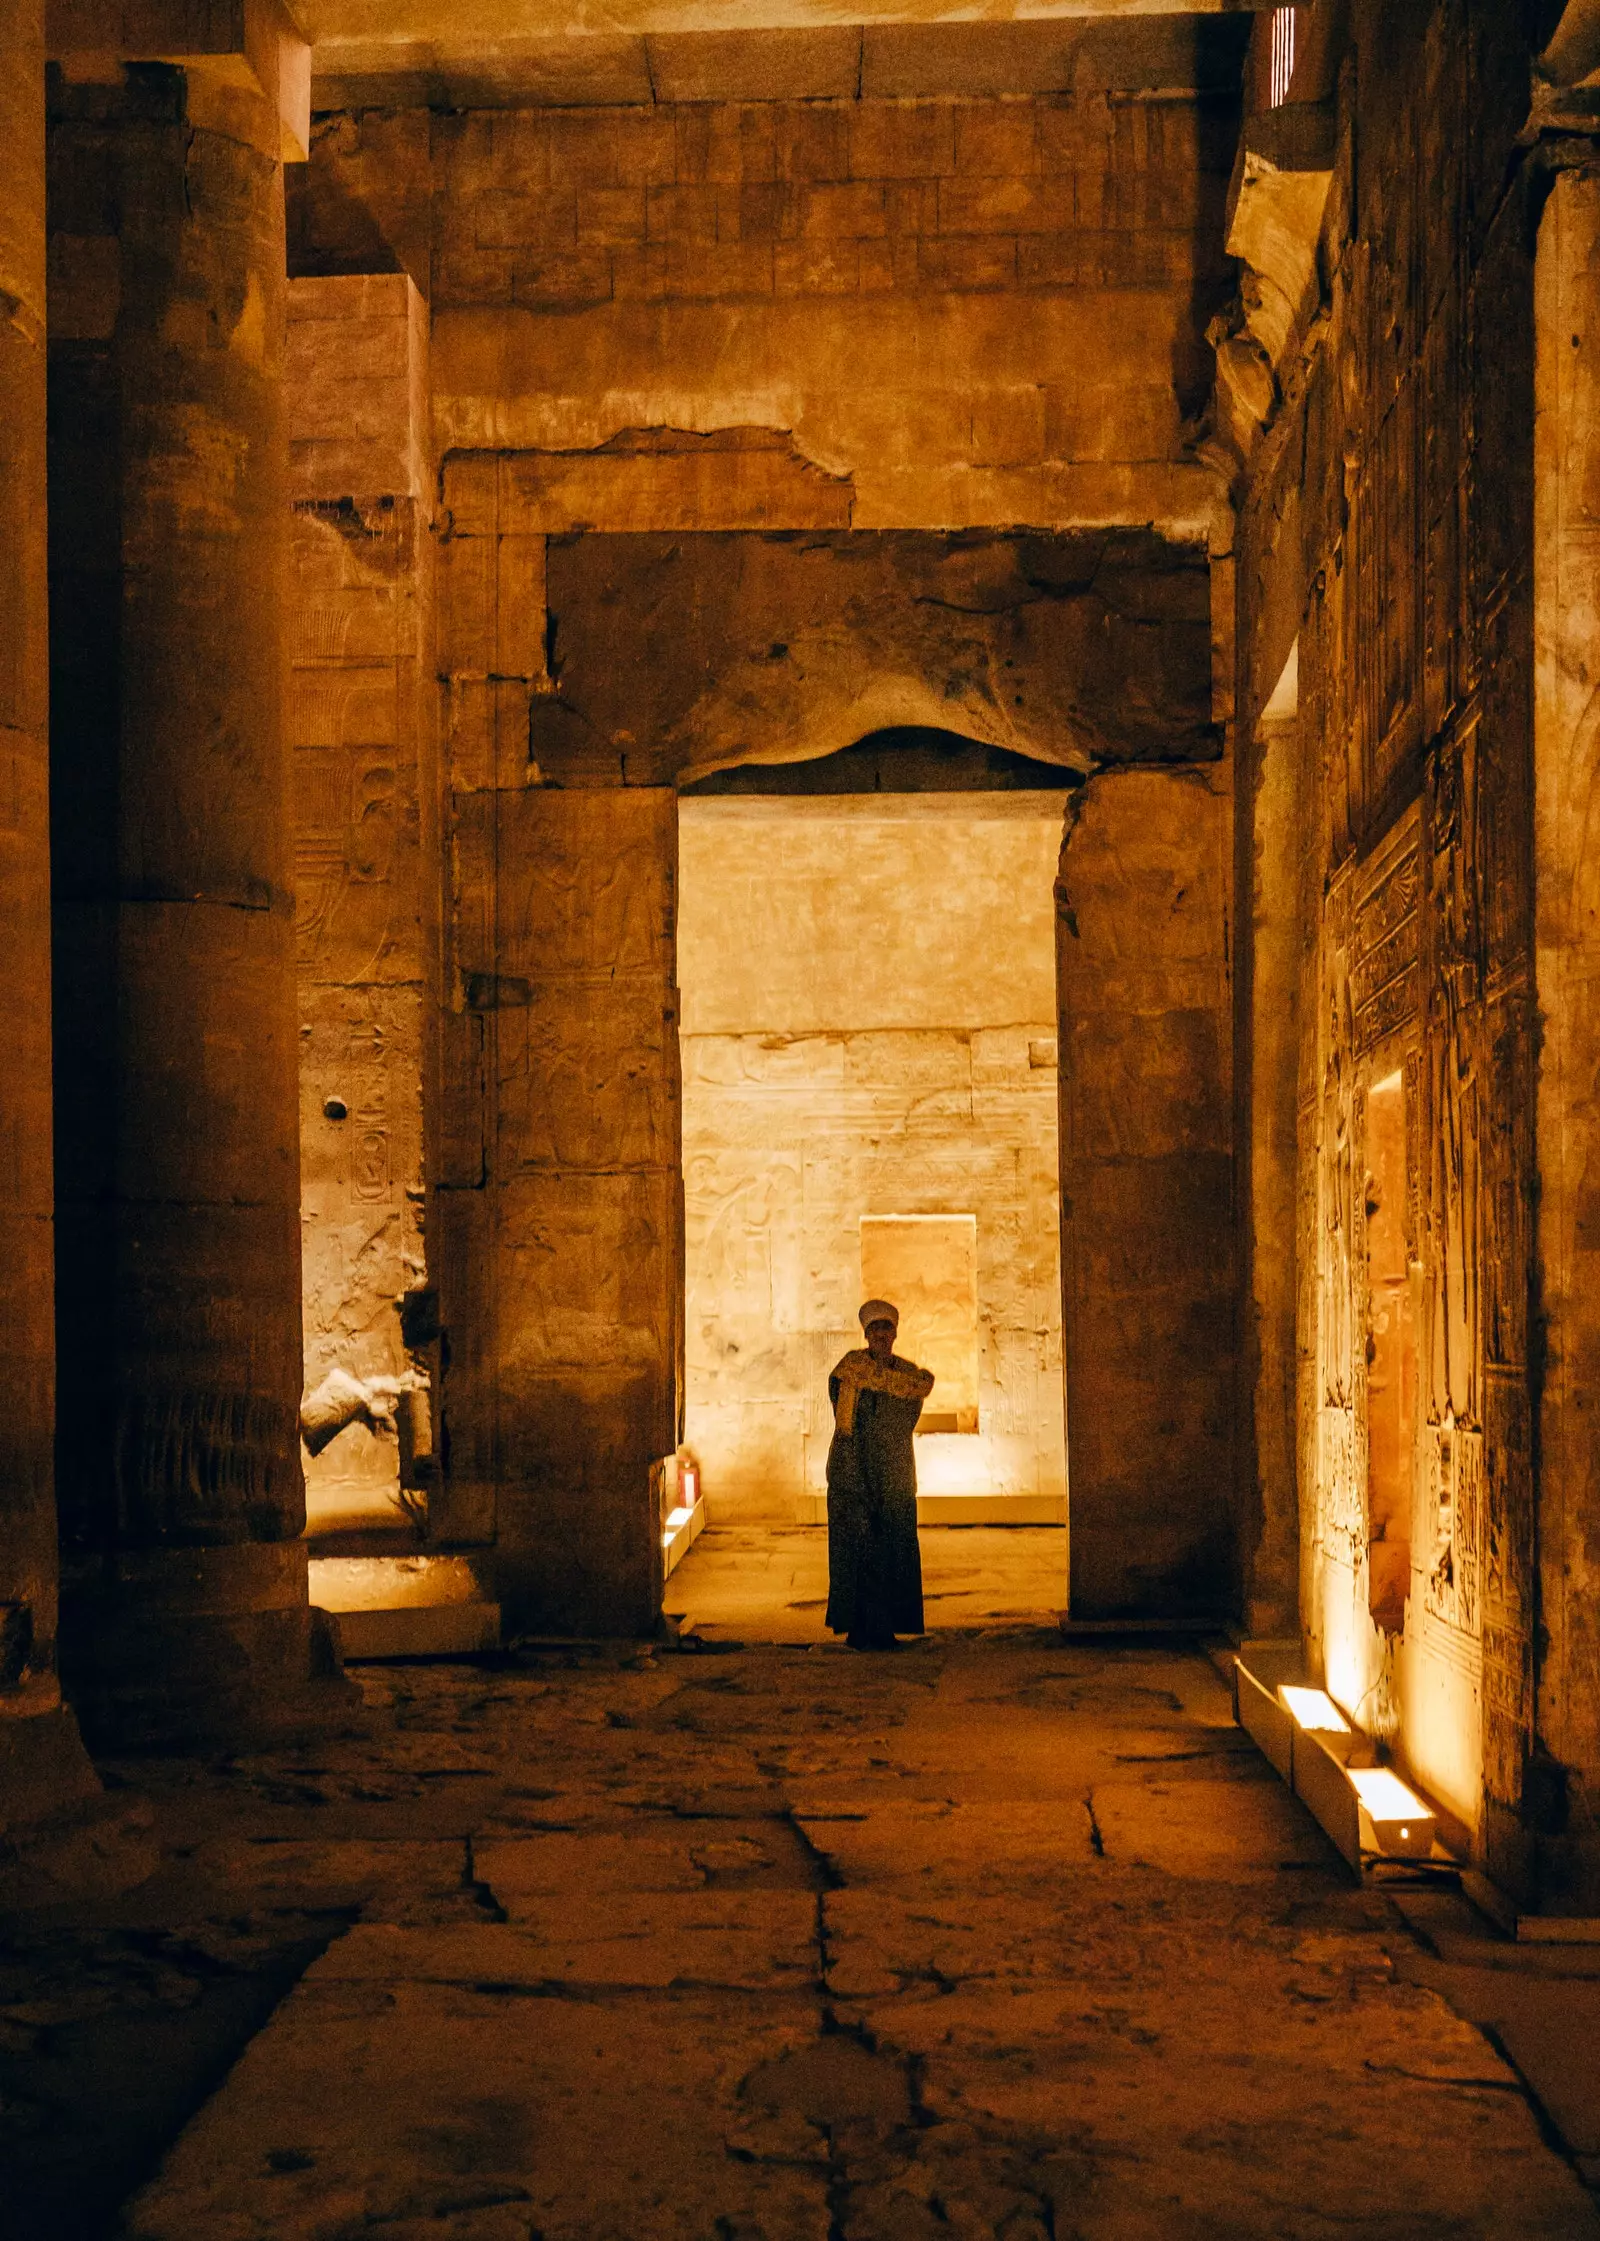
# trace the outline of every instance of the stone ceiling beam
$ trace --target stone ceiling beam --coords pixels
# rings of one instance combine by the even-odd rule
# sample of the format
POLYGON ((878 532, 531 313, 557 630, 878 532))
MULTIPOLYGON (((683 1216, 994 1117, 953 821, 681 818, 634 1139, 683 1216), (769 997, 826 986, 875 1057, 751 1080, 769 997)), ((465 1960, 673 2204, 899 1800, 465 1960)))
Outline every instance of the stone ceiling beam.
MULTIPOLYGON (((715 32, 974 21, 977 11, 970 0, 563 0, 559 7, 550 0, 296 0, 294 14, 318 50, 350 42, 403 46, 416 42, 490 45, 540 38, 715 32)), ((982 11, 984 21, 1216 15, 1259 12, 1272 0, 1005 0, 982 11)))
POLYGON ((464 0, 296 0, 298 15, 313 43, 317 107, 408 104, 446 106, 581 105, 683 100, 773 100, 1015 94, 1236 86, 1239 43, 1256 0, 1202 0, 1197 7, 1158 0, 1027 0, 977 18, 964 0, 887 0, 877 7, 858 0, 600 0, 558 15, 545 0, 464 0))
POLYGON ((676 102, 1030 96, 1066 93, 1236 93, 1248 13, 1047 14, 978 20, 885 13, 869 22, 831 20, 824 9, 810 15, 782 0, 797 21, 696 28, 693 10, 565 35, 529 32, 530 16, 513 18, 504 33, 491 33, 468 15, 428 31, 422 11, 380 30, 340 16, 319 32, 314 58, 316 108, 618 106, 676 102))
POLYGON ((278 0, 47 0, 46 52, 71 78, 95 81, 115 74, 125 62, 163 62, 184 68, 192 84, 191 120, 243 139, 283 162, 305 161, 310 147, 311 50, 291 12, 278 0))

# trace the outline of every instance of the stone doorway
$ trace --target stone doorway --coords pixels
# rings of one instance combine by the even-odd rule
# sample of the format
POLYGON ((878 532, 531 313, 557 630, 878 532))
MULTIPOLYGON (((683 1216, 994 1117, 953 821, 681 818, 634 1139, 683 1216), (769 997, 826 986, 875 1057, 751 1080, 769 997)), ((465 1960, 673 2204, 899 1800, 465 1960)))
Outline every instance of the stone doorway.
MULTIPOLYGON (((854 1312, 864 1292, 884 1291, 902 1306, 902 1347, 940 1378, 918 1441, 922 1526, 1064 1526, 1067 1514, 1061 1344, 1054 878, 1073 773, 937 735, 888 735, 897 745, 764 770, 747 766, 680 801, 678 960, 681 1014, 686 1266, 685 1442, 698 1464, 712 1527, 819 1526, 824 1522, 828 1368, 859 1337, 854 1312), (882 787, 857 791, 868 759, 882 787)), ((1052 1530, 1035 1555, 1052 1577, 1044 1603, 1066 1602, 1065 1534, 1052 1530)))
MULTIPOLYGON (((1061 1049, 1060 1169, 1075 1210, 1061 1321, 1092 1334, 1084 1391, 1066 1397, 1090 1444, 1074 1458, 1073 1606, 1103 1618, 1216 1609, 1228 1540, 1231 1380, 1227 1203, 1225 781, 1211 712, 1208 568, 1204 549, 1131 532, 545 532, 523 462, 446 466, 448 833, 439 1139, 430 1249, 448 1347, 437 1512, 447 1539, 479 1547, 512 1627, 617 1633, 648 1631, 662 1606, 665 1463, 685 1438, 684 1102, 679 1060, 679 811, 733 813, 759 765, 800 796, 966 793, 1019 798, 1018 775, 1044 768, 1038 926, 1049 903, 1075 1053, 1061 1049), (511 617, 528 674, 483 673, 484 647, 505 640, 511 617)), ((970 1215, 980 1308, 985 1291, 983 1212, 967 1189, 855 1208, 857 1266, 836 1279, 835 1324, 860 1298, 859 1216, 970 1215)), ((1014 1040, 1019 1082, 1050 1111, 1048 1046, 1060 1015, 1049 999, 966 1025, 1034 1030, 1014 1040)), ((1043 1224, 1010 1217, 1048 1259, 1059 1234, 1053 1211, 1043 1224)), ((813 1397, 828 1365, 818 1357, 792 1389, 813 1397)), ((1030 1488, 1061 1500, 1059 1459, 1030 1488)), ((816 1493, 801 1462, 789 1498, 816 1493)))

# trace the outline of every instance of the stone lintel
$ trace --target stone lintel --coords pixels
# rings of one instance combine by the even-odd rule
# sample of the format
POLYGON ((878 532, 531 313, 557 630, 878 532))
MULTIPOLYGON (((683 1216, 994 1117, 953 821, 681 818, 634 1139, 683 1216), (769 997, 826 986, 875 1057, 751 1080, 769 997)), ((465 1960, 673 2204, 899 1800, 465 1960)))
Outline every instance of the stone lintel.
POLYGON ((97 78, 125 62, 156 61, 183 67, 191 79, 191 121, 247 139, 284 162, 307 161, 310 147, 311 49, 280 0, 49 0, 46 22, 47 53, 73 77, 97 78))
POLYGON ((1025 322, 1003 296, 607 305, 553 320, 519 308, 435 309, 431 347, 435 439, 440 451, 597 454, 628 434, 640 456, 621 467, 586 467, 580 516, 592 529, 655 526, 650 487, 681 479, 685 464, 645 454, 641 438, 652 429, 696 435, 763 429, 836 484, 830 491, 791 471, 774 487, 775 456, 735 456, 714 476, 697 466, 696 528, 815 527, 819 498, 835 508, 849 480, 849 520, 855 528, 1153 527, 1167 536, 1206 539, 1226 507, 1226 491, 1210 468, 1186 455, 1166 369, 1187 309, 1160 290, 1065 290, 1033 299, 1025 322), (1040 361, 1101 367, 1103 378, 1077 385, 1073 426, 1058 437, 1043 424, 1003 462, 973 457, 974 413, 1038 395, 1040 361), (728 515, 716 510, 732 479, 743 484, 728 515), (1139 380, 1139 368, 1162 367, 1159 385, 1139 380), (797 512, 783 511, 784 496, 804 500, 797 512), (611 499, 617 512, 587 512, 611 499))
MULTIPOLYGON (((388 49, 403 66, 419 47, 434 50, 489 42, 533 42, 549 38, 552 14, 546 0, 391 0, 379 10, 368 0, 323 0, 311 12, 319 68, 339 68, 343 52, 358 50, 366 61, 378 49, 388 49)), ((862 22, 861 0, 601 0, 583 0, 563 13, 562 28, 576 41, 627 36, 857 28, 862 22)), ((1267 7, 1271 0, 1013 0, 985 12, 988 21, 1084 20, 1222 14, 1267 7)), ((872 26, 961 23, 972 18, 969 0, 894 0, 870 12, 872 26)))

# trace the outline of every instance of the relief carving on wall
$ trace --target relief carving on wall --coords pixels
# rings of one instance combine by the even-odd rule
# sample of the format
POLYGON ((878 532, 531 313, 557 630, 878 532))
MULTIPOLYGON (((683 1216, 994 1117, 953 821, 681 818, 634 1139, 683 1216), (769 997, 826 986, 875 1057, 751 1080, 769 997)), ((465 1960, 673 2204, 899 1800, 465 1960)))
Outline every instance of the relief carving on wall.
POLYGON ((1427 1427, 1428 1491, 1426 1517, 1432 1533, 1432 1545, 1423 1549, 1426 1608, 1435 1619, 1474 1637, 1480 1625, 1484 1510, 1484 1443, 1482 1433, 1446 1424, 1427 1427))
POLYGON ((1430 775, 1430 928, 1433 950, 1429 1008, 1430 1120, 1434 1170, 1431 1193, 1434 1316, 1429 1407, 1433 1421, 1480 1422, 1478 1379, 1480 1241, 1478 1039, 1481 1029, 1481 943, 1473 839, 1476 830, 1475 756, 1470 735, 1463 745, 1441 749, 1433 758, 1430 775))
POLYGON ((1531 1223, 1527 1182, 1532 1160, 1533 1063, 1529 1005, 1519 991, 1491 1005, 1487 1021, 1488 1087, 1487 1108, 1493 1120, 1483 1147, 1485 1214, 1488 1230, 1484 1260, 1484 1351, 1486 1363, 1523 1370, 1527 1361, 1528 1280, 1531 1223))
POLYGON ((1357 1054, 1365 1054, 1416 1019, 1419 1001, 1420 810, 1415 806, 1405 814, 1361 867, 1355 890, 1350 961, 1351 1004, 1357 1054))
POLYGON ((1482 1653, 1484 1714, 1484 1780, 1488 1796, 1514 1808, 1521 1796, 1523 1768, 1533 1726, 1531 1412, 1525 1375, 1486 1377, 1486 1469, 1484 1493, 1482 1653))
POLYGON ((1368 808, 1380 803, 1417 739, 1418 606, 1413 558, 1416 540, 1416 392, 1409 377, 1401 386, 1373 441, 1357 496, 1358 608, 1362 638, 1367 648, 1359 705, 1364 795, 1368 808))
MULTIPOLYGON (((1299 1292, 1301 1441, 1315 1500, 1304 1575, 1306 1621, 1353 1701, 1377 1702, 1392 1649, 1363 1631, 1361 1517, 1367 1503, 1363 1108, 1369 1091, 1402 1068, 1406 1124, 1404 1248, 1417 1311, 1410 1598, 1394 1700, 1414 1770, 1476 1817, 1471 1753, 1481 1724, 1486 1797, 1515 1814, 1531 1735, 1535 1597, 1531 1303, 1536 1222, 1552 1213, 1534 1197, 1533 1115, 1547 1027, 1530 993, 1534 685, 1525 516, 1532 373, 1507 310, 1529 281, 1530 236, 1509 225, 1464 258, 1462 226, 1474 139, 1465 123, 1458 9, 1438 13, 1432 71, 1412 101, 1359 99, 1362 195, 1348 207, 1350 239, 1331 237, 1327 326, 1305 369, 1304 455, 1288 440, 1250 483, 1239 522, 1242 674, 1280 662, 1283 601, 1306 562, 1299 636, 1300 729, 1307 761, 1302 935, 1315 960, 1302 1003, 1301 1240, 1316 1240, 1299 1292), (1421 792, 1421 803, 1396 824, 1395 805, 1421 792)), ((1523 1839, 1491 1814, 1481 1834, 1484 1858, 1523 1839)), ((1592 554, 1574 554, 1574 597, 1592 586, 1592 554)), ((1560 821, 1581 857, 1582 802, 1560 821)), ((1594 260, 1585 240, 1580 284, 1587 304, 1594 260)))
POLYGON ((1324 1046, 1322 1092, 1320 1226, 1322 1234, 1319 1342, 1323 1405, 1347 1410, 1354 1400, 1353 1289, 1355 1210, 1349 975, 1346 968, 1349 879, 1343 876, 1330 888, 1325 907, 1324 1046))

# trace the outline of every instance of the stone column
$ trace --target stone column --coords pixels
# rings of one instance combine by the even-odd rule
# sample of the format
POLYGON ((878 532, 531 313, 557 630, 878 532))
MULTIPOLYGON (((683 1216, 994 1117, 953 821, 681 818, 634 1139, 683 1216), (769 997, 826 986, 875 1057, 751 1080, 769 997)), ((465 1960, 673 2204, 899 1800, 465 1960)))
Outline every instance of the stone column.
POLYGON ((1231 768, 1226 762, 1179 769, 1132 769, 1095 775, 1080 792, 1069 820, 1058 887, 1064 1304, 1070 1535, 1070 1609, 1077 1618, 1182 1617, 1225 1613, 1233 1596, 1235 1333, 1230 955, 1231 768))
POLYGON ((60 681, 54 729, 58 1219, 62 1506, 69 1553, 63 1664, 85 1725, 101 1737, 140 1740, 230 1739, 303 1722, 316 1647, 307 1596, 298 1418, 301 1372, 297 1071, 282 630, 289 510, 282 386, 286 284, 278 126, 195 70, 145 63, 111 87, 58 83, 53 100, 51 239, 61 280, 61 335, 52 335, 53 470, 58 473, 52 625, 60 681))
MULTIPOLYGON (((1522 1741, 1526 1713, 1501 1657, 1485 1750, 1491 1858, 1508 1881, 1516 1863, 1548 1912, 1600 1912, 1600 1501, 1600 1110, 1595 1091, 1600 1035, 1600 719, 1594 680, 1600 660, 1600 476, 1600 172, 1561 171, 1542 210, 1537 246, 1534 492, 1534 865, 1538 1023, 1536 1094, 1536 1303, 1545 1359, 1537 1394, 1537 1534, 1507 1535, 1489 1556, 1491 1590, 1537 1641, 1535 1738, 1522 1741), (1520 1829, 1507 1808, 1521 1790, 1520 1829), (1532 1856, 1515 1863, 1518 1838, 1532 1856)), ((1508 1186, 1494 1216, 1493 1244, 1515 1270, 1517 1200, 1508 1186)), ((1495 1485, 1499 1514, 1511 1506, 1495 1485)))
POLYGON ((0 1074, 0 1194, 6 1241, 0 1286, 6 1345, 0 1352, 0 1851, 17 1843, 21 1827, 98 1788, 56 1680, 57 1538, 53 1465, 54 1407, 46 565, 44 78, 42 0, 13 0, 0 17, 0 937, 6 961, 0 1008, 6 1063, 0 1074))

